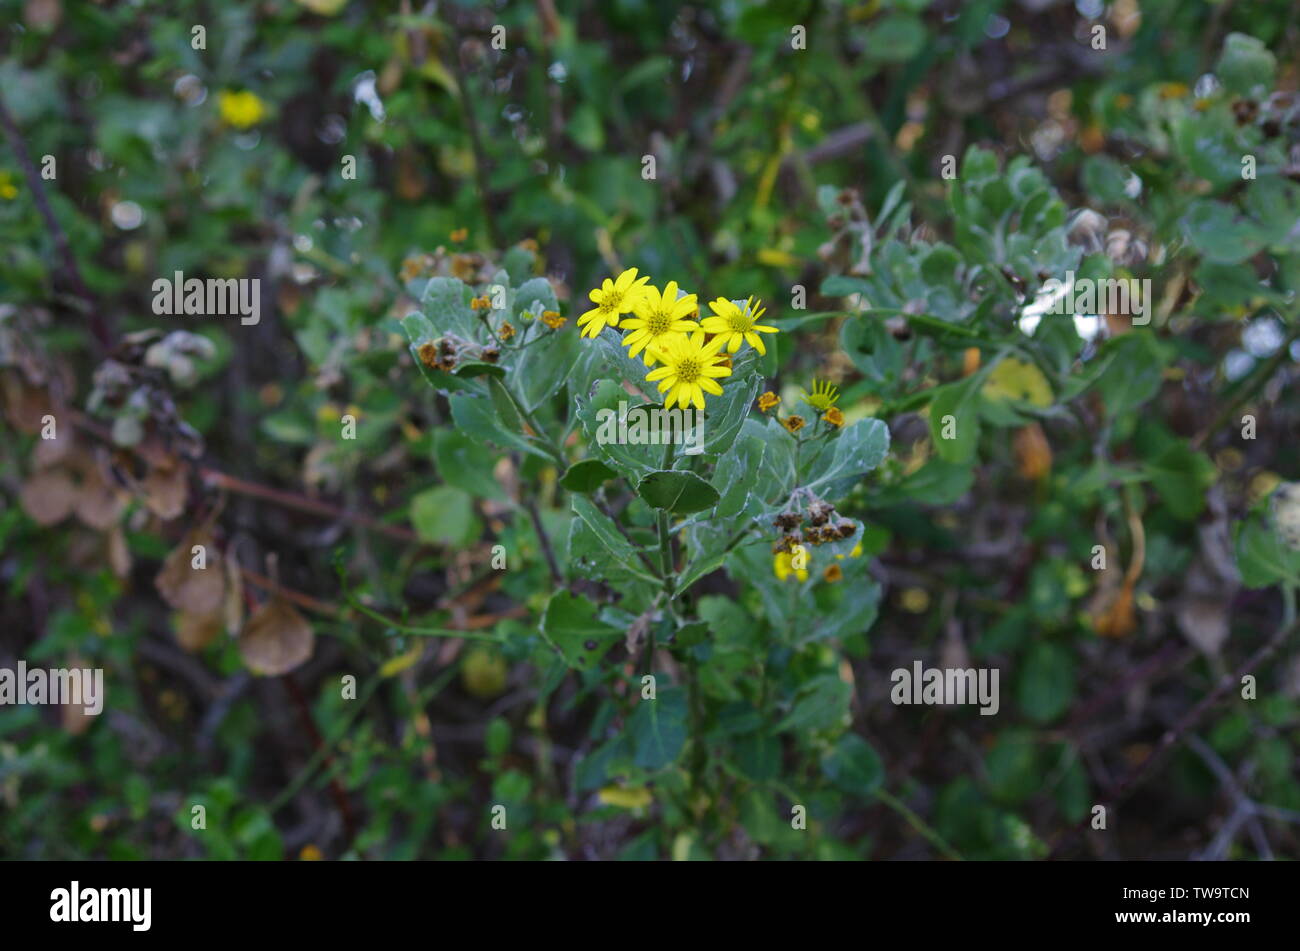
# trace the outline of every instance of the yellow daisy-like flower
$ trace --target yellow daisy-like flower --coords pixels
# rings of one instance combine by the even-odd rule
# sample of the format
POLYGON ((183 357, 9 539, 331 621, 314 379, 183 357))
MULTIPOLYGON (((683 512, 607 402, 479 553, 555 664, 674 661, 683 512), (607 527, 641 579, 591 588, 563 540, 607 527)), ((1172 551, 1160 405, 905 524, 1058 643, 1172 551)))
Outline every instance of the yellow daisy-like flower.
POLYGON ((672 408, 675 403, 684 409, 691 403, 698 409, 704 409, 704 391, 717 396, 722 394, 721 385, 715 380, 732 374, 731 368, 720 365, 719 351, 723 344, 723 337, 716 337, 706 344, 704 332, 698 330, 690 334, 673 334, 660 339, 655 345, 654 357, 663 364, 646 375, 647 381, 657 381, 659 393, 667 393, 665 408, 672 408))
POLYGON ((630 347, 628 354, 629 358, 635 358, 644 349, 644 363, 651 367, 656 361, 653 351, 656 344, 672 334, 693 332, 701 329, 698 323, 687 318, 697 307, 695 294, 679 297, 679 287, 675 281, 670 281, 662 291, 653 287, 647 287, 634 309, 635 316, 623 319, 619 325, 620 329, 631 330, 623 338, 622 343, 630 347))
POLYGON ((749 342, 761 355, 767 352, 759 333, 776 333, 779 328, 757 324, 757 320, 765 313, 765 308, 751 297, 742 308, 730 300, 719 298, 708 305, 714 314, 701 321, 702 329, 725 340, 728 352, 735 353, 743 342, 749 342))
POLYGON ((805 402, 814 409, 820 412, 824 412, 834 406, 839 397, 839 390, 828 381, 814 379, 813 383, 812 392, 802 391, 802 397, 805 402))
POLYGON ((549 327, 553 329, 557 329, 563 326, 567 322, 567 318, 565 318, 555 311, 546 310, 542 313, 541 320, 549 327))
POLYGON ((649 279, 648 275, 637 278, 637 268, 631 268, 624 271, 614 280, 605 278, 601 288, 590 291, 589 298, 596 306, 580 316, 577 322, 583 336, 594 338, 607 326, 616 327, 621 315, 630 311, 639 303, 649 279))
POLYGON ((832 406, 823 414, 822 418, 827 424, 840 429, 844 424, 844 417, 842 411, 837 407, 832 406))
POLYGON ((503 322, 497 331, 498 335, 502 341, 507 341, 513 338, 515 334, 515 328, 508 322, 503 322))
POLYGON ((223 121, 236 128, 245 129, 255 125, 262 120, 266 112, 265 103, 252 91, 239 91, 221 90, 218 95, 218 111, 223 121))
POLYGON ((808 577, 808 572, 806 568, 793 568, 793 554, 786 552, 780 552, 774 555, 773 570, 778 580, 783 582, 793 574, 801 582, 806 581, 808 577))
POLYGON ((794 433, 802 429, 805 424, 805 420, 800 415, 791 415, 780 422, 789 432, 794 433))
POLYGON ((771 391, 765 391, 758 399, 757 404, 760 412, 766 413, 780 402, 780 397, 771 391))

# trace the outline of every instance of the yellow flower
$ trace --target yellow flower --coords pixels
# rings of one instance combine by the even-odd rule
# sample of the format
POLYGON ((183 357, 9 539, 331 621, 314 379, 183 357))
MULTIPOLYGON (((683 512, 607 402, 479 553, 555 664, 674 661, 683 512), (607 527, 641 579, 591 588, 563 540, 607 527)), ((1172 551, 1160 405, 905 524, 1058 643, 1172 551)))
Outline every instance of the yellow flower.
POLYGON ((616 327, 621 315, 632 310, 645 292, 645 285, 649 280, 648 276, 637 277, 637 268, 631 268, 624 271, 615 279, 604 278, 602 287, 589 292, 590 300, 597 305, 579 317, 577 323, 583 336, 594 338, 607 326, 616 327))
MULTIPOLYGON (((849 557, 856 558, 861 556, 863 548, 860 540, 849 554, 849 557)), ((841 560, 846 556, 842 555, 836 555, 837 560, 841 560)))
POLYGON ((449 233, 449 237, 452 242, 459 243, 464 242, 468 236, 468 228, 458 228, 449 233))
POLYGON ((5 171, 0 171, 0 198, 7 201, 15 199, 19 191, 15 185, 14 186, 12 173, 5 171))
POLYGON ((599 791, 598 798, 601 803, 627 809, 639 809, 644 808, 653 802, 653 797, 650 791, 644 787, 636 788, 626 788, 618 786, 606 786, 599 791))
POLYGON ((831 564, 824 570, 823 575, 824 579, 828 582, 834 583, 842 580, 843 576, 842 570, 838 564, 831 564))
POLYGON ((791 574, 795 575, 798 581, 802 582, 807 580, 808 574, 806 567, 797 569, 793 567, 793 554, 786 552, 779 552, 774 555, 774 573, 778 580, 784 582, 791 574))
POLYGON ((630 348, 628 354, 629 358, 634 358, 644 349, 644 364, 651 367, 656 361, 653 351, 654 346, 672 334, 701 330, 699 324, 686 318, 696 307, 696 294, 678 297, 679 289, 676 281, 670 281, 662 291, 648 286, 634 308, 635 316, 623 319, 619 325, 620 329, 631 330, 623 338, 622 343, 630 348))
POLYGON ((802 390, 803 400, 813 409, 824 412, 834 406, 838 399, 839 395, 838 389, 827 381, 814 379, 811 393, 802 390))
POLYGON ((805 421, 800 415, 792 415, 781 421, 783 425, 789 432, 794 433, 803 428, 805 421))
POLYGON ((221 118, 228 124, 237 128, 245 129, 257 124, 264 118, 266 111, 265 104, 255 93, 248 91, 233 92, 228 90, 221 90, 218 95, 218 107, 221 118))
POLYGON ((562 317, 558 312, 547 310, 542 313, 541 320, 550 328, 557 329, 563 326, 567 322, 567 318, 562 317))
POLYGON ((314 844, 309 843, 300 850, 299 859, 303 861, 319 861, 324 858, 322 850, 314 844))
POLYGON ((844 417, 842 411, 837 407, 831 406, 825 413, 822 418, 826 423, 836 428, 841 428, 844 424, 844 417))
POLYGON ((777 405, 780 401, 780 397, 770 390, 762 394, 758 399, 758 407, 760 411, 765 413, 777 405))
POLYGON ((665 408, 671 408, 675 403, 684 408, 691 403, 698 409, 704 409, 704 392, 721 396, 722 389, 715 379, 731 375, 731 368, 718 365, 723 358, 718 355, 724 338, 716 337, 706 344, 704 332, 697 330, 690 335, 676 334, 661 339, 655 346, 654 357, 663 364, 646 375, 647 381, 658 381, 658 392, 667 393, 665 408))
POLYGON ((509 322, 503 322, 498 330, 498 335, 502 341, 507 341, 513 338, 515 330, 509 322))
POLYGON ((714 315, 702 320, 701 325, 706 332, 719 335, 718 339, 726 340, 728 352, 735 353, 743 342, 748 342, 761 354, 767 353, 759 333, 777 333, 777 328, 755 323, 765 311, 760 302, 756 303, 751 296, 743 308, 724 298, 720 298, 708 304, 714 315))

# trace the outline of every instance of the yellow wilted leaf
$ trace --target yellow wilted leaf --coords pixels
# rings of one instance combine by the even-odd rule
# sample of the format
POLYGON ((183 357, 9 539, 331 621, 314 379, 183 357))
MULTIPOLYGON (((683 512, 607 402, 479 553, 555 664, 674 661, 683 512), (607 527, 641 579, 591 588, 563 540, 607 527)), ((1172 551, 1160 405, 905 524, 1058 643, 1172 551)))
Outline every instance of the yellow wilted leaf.
POLYGON ((599 801, 603 804, 628 809, 637 809, 649 806, 653 801, 653 797, 650 791, 644 787, 638 788, 627 788, 616 786, 606 786, 599 791, 599 801))
POLYGON ((346 5, 349 0, 296 0, 297 3, 314 13, 323 16, 336 16, 346 5))
POLYGON ((491 698, 500 694, 505 687, 507 671, 506 659, 493 649, 477 645, 467 653, 461 667, 462 684, 470 695, 482 698, 491 698))
POLYGON ((314 647, 314 631, 298 611, 282 598, 275 598, 266 602, 249 618, 239 639, 239 651, 246 666, 255 674, 273 676, 285 674, 310 658, 314 647))
POLYGON ((419 660, 424 647, 423 643, 417 643, 408 651, 388 659, 379 669, 379 676, 385 678, 390 677, 410 668, 419 660))
POLYGON ((982 395, 987 399, 995 401, 1018 400, 1039 408, 1049 407, 1054 402, 1051 387, 1041 371, 1035 365, 1013 358, 1007 358, 997 364, 983 388, 982 395))
POLYGON ((1040 479, 1050 474, 1052 465, 1052 451, 1040 424, 1034 423, 1017 430, 1013 438, 1013 444, 1019 472, 1027 479, 1040 479))
POLYGON ((760 263, 768 266, 784 268, 793 268, 798 266, 799 259, 784 251, 774 248, 764 248, 757 251, 757 258, 760 263))

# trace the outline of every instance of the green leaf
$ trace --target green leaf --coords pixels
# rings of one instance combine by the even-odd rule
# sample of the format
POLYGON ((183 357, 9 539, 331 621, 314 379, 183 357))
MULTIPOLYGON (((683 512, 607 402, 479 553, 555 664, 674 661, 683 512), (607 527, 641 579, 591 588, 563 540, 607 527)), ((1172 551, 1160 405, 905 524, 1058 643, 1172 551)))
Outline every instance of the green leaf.
POLYGON ((560 480, 560 484, 571 492, 588 493, 595 491, 606 481, 617 478, 617 473, 602 462, 594 459, 587 459, 578 462, 571 466, 560 480))
POLYGON ((557 591, 548 601, 541 620, 540 630, 543 637, 556 648, 569 666, 581 670, 589 669, 616 643, 625 636, 621 630, 598 619, 595 606, 588 600, 575 596, 567 591, 557 591))
POLYGON ((1263 588, 1279 583, 1300 584, 1300 552, 1287 546, 1274 528, 1262 514, 1258 513, 1237 525, 1235 545, 1237 567, 1245 587, 1253 589, 1263 588))
POLYGON ((714 487, 693 472, 678 470, 659 470, 649 474, 637 484, 637 493, 652 507, 678 514, 687 514, 711 508, 719 501, 720 495, 714 487))
POLYGON ((751 505, 751 488, 756 473, 760 472, 766 448, 764 440, 751 432, 746 432, 717 463, 713 479, 715 484, 723 487, 721 497, 713 513, 715 519, 730 519, 744 512, 755 514, 749 510, 758 506, 751 505))
POLYGON ((727 381, 720 397, 710 397, 706 405, 705 428, 703 442, 703 451, 712 454, 722 454, 731 448, 758 394, 762 381, 755 373, 740 379, 727 381))
POLYGON ((844 792, 864 799, 870 798, 884 782, 884 767, 879 755, 863 738, 853 733, 846 733, 838 742, 833 750, 822 760, 822 771, 835 786, 844 792))
POLYGON ((418 536, 427 543, 452 547, 463 547, 477 540, 481 530, 479 521, 475 514, 472 497, 460 489, 450 486, 438 486, 421 492, 413 498, 410 507, 410 518, 418 536))
POLYGON ((1227 91, 1241 96, 1271 90, 1273 86, 1277 60, 1260 39, 1246 34, 1233 32, 1225 38, 1223 49, 1215 71, 1227 91))
POLYGON ((807 472, 805 486, 810 489, 821 490, 835 500, 847 493, 856 481, 879 465, 888 451, 890 436, 888 427, 881 419, 869 418, 858 421, 841 431, 832 441, 833 450, 828 461, 824 452, 819 458, 818 472, 807 472))
POLYGON ((1074 699, 1075 687, 1074 664, 1071 652, 1062 646, 1049 642, 1037 642, 1027 652, 1018 682, 1018 700, 1023 711, 1030 719, 1040 723, 1050 722, 1068 710, 1074 699))
POLYGON ((968 463, 973 460, 978 444, 980 430, 979 391, 984 376, 977 374, 935 388, 929 409, 929 422, 932 440, 939 457, 949 463, 968 463), (944 437, 946 431, 952 438, 944 437))
POLYGON ((1145 465, 1145 472, 1169 509, 1177 518, 1187 521, 1195 520, 1205 506, 1205 492, 1214 481, 1216 469, 1209 458, 1180 441, 1171 444, 1145 465))
POLYGON ((674 763, 682 753, 686 743, 688 707, 686 693, 680 686, 659 690, 655 700, 640 700, 633 714, 626 724, 632 746, 634 763, 644 769, 659 770, 674 763))
POLYGON ((590 529, 606 551, 619 564, 634 574, 652 581, 656 580, 646 572, 645 565, 639 559, 633 546, 623 534, 619 532, 613 521, 603 513, 584 495, 574 495, 571 500, 572 509, 575 515, 590 529))
POLYGON ((790 713, 775 727, 779 733, 788 730, 807 731, 827 729, 841 724, 847 714, 852 688, 835 674, 825 674, 809 680, 800 688, 790 713))
POLYGON ((626 478, 635 482, 648 472, 658 469, 661 459, 662 447, 643 444, 632 444, 619 441, 618 423, 621 411, 642 407, 628 405, 635 400, 615 381, 605 379, 598 382, 589 401, 581 395, 576 397, 577 414, 590 450, 626 478))
POLYGON ((492 403, 486 398, 467 393, 453 393, 447 398, 456 428, 476 442, 493 445, 506 449, 513 449, 528 453, 553 462, 550 456, 526 439, 519 433, 507 431, 500 423, 492 403))
POLYGON ((525 426, 517 404, 514 398, 499 379, 492 377, 488 377, 488 390, 491 403, 503 428, 510 433, 522 433, 525 426))
POLYGON ((457 429, 441 428, 433 432, 434 454, 439 474, 444 481, 477 497, 503 500, 507 497, 492 474, 496 455, 457 429))

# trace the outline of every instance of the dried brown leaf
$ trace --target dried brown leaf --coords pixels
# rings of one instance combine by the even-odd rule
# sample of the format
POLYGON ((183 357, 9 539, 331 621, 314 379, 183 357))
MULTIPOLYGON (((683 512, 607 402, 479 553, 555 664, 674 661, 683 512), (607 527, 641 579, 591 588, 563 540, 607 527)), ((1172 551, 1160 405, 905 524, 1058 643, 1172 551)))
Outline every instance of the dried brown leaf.
POLYGON ((314 632, 310 625, 295 608, 282 598, 276 597, 267 601, 250 616, 239 638, 239 651, 246 666, 255 674, 266 676, 278 676, 289 672, 310 658, 314 648, 314 632))
POLYGON ((39 524, 45 526, 55 525, 72 513, 78 498, 77 488, 65 470, 61 468, 32 472, 20 489, 20 503, 26 514, 39 524))
POLYGON ((196 528, 187 533, 176 548, 168 555, 154 582, 165 601, 176 610, 197 615, 212 614, 220 609, 225 591, 225 580, 219 551, 209 531, 204 528, 196 528), (204 568, 195 567, 196 557, 193 550, 196 545, 204 548, 204 568))

